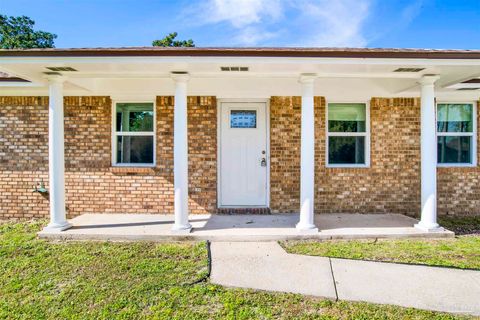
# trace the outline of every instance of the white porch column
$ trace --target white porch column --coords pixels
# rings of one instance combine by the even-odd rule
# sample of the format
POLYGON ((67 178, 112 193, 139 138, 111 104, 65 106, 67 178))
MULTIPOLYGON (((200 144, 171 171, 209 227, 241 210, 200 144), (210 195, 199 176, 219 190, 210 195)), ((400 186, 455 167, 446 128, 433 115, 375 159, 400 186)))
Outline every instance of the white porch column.
POLYGON ((191 229, 188 219, 189 210, 188 207, 188 148, 187 125, 187 83, 189 79, 188 73, 172 73, 172 77, 175 82, 174 115, 174 202, 175 222, 172 229, 174 232, 189 233, 191 229))
POLYGON ((433 231, 439 228, 437 221, 437 193, 436 188, 437 152, 436 129, 436 117, 434 83, 440 77, 433 75, 425 75, 419 82, 421 85, 421 221, 415 225, 418 228, 429 231, 433 231))
POLYGON ((299 231, 306 231, 317 232, 318 230, 314 223, 314 184, 315 172, 314 168, 315 154, 314 117, 314 81, 316 76, 312 74, 305 74, 300 77, 299 81, 302 87, 301 116, 301 153, 300 194, 300 219, 296 227, 299 231))
POLYGON ((49 86, 49 181, 50 221, 45 230, 65 230, 72 226, 66 221, 65 200, 65 182, 64 173, 65 169, 64 158, 64 114, 63 91, 63 82, 66 80, 60 76, 48 76, 49 86))

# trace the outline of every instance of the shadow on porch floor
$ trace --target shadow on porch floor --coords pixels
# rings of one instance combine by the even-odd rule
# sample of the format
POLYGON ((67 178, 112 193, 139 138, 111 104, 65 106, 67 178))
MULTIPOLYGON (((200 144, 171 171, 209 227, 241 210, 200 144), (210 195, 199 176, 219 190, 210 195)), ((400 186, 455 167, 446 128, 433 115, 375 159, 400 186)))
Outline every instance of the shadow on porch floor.
POLYGON ((399 214, 323 214, 315 216, 315 223, 320 231, 313 233, 301 233, 295 229, 295 225, 298 221, 298 214, 260 215, 190 215, 190 222, 193 228, 189 235, 172 233, 173 215, 145 214, 85 214, 70 220, 73 228, 63 231, 39 231, 39 237, 44 238, 66 240, 104 240, 127 241, 143 240, 154 241, 200 240, 223 241, 268 241, 306 239, 358 239, 422 237, 426 238, 453 237, 453 232, 447 230, 436 232, 426 232, 412 227, 418 220, 399 214))

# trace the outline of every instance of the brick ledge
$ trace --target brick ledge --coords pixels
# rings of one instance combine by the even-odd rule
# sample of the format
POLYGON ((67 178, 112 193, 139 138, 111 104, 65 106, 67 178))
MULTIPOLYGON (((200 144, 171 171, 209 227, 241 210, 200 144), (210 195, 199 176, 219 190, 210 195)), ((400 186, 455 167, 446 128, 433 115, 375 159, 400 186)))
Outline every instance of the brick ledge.
POLYGON ((270 208, 266 207, 254 207, 250 208, 218 208, 217 211, 218 214, 268 214, 266 215, 271 214, 271 212, 270 208))
POLYGON ((155 172, 154 168, 152 167, 111 167, 110 166, 109 171, 113 173, 130 174, 154 174, 155 172))

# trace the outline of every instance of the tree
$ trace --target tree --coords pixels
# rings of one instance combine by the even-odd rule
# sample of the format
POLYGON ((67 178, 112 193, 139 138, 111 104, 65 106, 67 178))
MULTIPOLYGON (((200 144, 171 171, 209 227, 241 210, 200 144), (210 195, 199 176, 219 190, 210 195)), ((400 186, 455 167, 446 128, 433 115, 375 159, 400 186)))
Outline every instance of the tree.
POLYGON ((195 47, 195 45, 192 39, 186 40, 174 40, 177 36, 177 32, 173 32, 164 37, 163 39, 159 40, 154 40, 152 43, 153 46, 170 47, 195 47))
POLYGON ((13 16, 0 15, 0 48, 4 49, 33 48, 54 48, 54 40, 58 35, 43 31, 35 31, 33 28, 35 23, 33 20, 26 16, 13 17, 13 16))

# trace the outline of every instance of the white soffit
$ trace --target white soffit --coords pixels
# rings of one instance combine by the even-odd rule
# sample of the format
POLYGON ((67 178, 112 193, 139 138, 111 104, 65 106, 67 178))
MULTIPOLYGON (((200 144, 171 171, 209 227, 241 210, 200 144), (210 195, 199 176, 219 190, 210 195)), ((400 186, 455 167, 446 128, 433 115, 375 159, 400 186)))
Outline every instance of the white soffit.
MULTIPOLYGON (((78 71, 72 72, 61 72, 69 78, 65 88, 67 94, 79 95, 88 94, 115 95, 119 93, 136 94, 172 94, 173 86, 169 73, 174 70, 188 71, 192 77, 189 83, 189 94, 209 94, 227 97, 267 97, 271 95, 299 95, 297 78, 303 73, 316 73, 319 77, 316 82, 316 92, 326 93, 343 100, 351 97, 387 95, 392 96, 418 96, 419 90, 417 82, 424 74, 437 74, 441 76, 436 86, 437 92, 448 91, 471 97, 476 92, 461 92, 459 83, 480 75, 480 60, 378 59, 316 58, 301 58, 183 57, 97 57, 95 58, 0 58, 0 70, 7 72, 31 81, 31 86, 40 86, 46 89, 47 84, 43 76, 48 67, 69 67, 78 71), (222 72, 221 67, 226 65, 248 67, 248 72, 222 72), (393 72, 399 68, 414 68, 423 69, 416 72, 393 72)), ((1 95, 15 94, 40 94, 43 89, 27 88, 9 84, 10 89, 2 88, 1 95)), ((479 84, 464 84, 463 87, 473 87, 479 84)))

